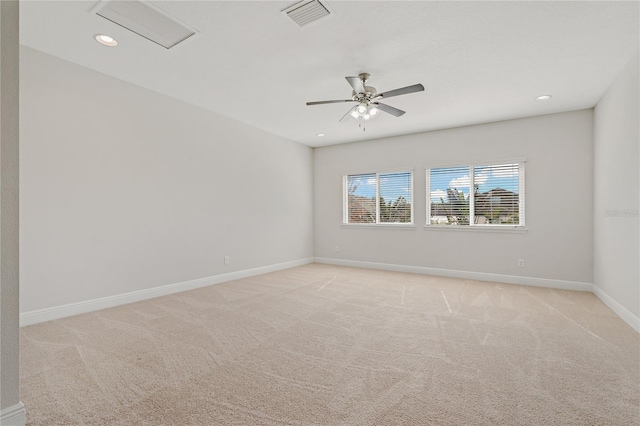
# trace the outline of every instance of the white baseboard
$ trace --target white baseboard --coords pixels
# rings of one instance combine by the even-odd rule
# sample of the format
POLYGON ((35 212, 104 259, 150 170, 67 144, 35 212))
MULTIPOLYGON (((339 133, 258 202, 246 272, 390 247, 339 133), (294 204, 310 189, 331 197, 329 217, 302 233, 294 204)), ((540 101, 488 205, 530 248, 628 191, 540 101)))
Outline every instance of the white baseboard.
MULTIPOLYGON (((317 257, 308 258, 202 278, 138 291, 33 311, 25 312, 20 314, 20 327, 85 313, 198 288, 308 264, 313 262, 335 265, 403 272, 487 281, 560 289, 592 292, 636 331, 640 333, 640 319, 621 305, 595 285, 588 283, 540 278, 505 275, 424 267, 317 257)), ((5 425, 5 411, 9 415, 8 409, 2 411, 1 424, 5 425)), ((20 407, 24 414, 24 407, 20 404, 9 408, 19 407, 16 412, 19 417, 20 407)), ((6 423, 8 426, 21 423, 6 423)))
POLYGON ((640 333, 640 318, 636 316, 628 310, 597 286, 594 283, 593 288, 593 293, 606 305, 637 332, 640 333))
POLYGON ((20 323, 21 327, 103 309, 139 301, 167 295, 221 283, 308 264, 313 262, 313 258, 304 258, 302 259, 218 275, 142 290, 59 306, 26 312, 20 314, 20 323))
POLYGON ((486 281, 542 287, 567 290, 584 291, 593 292, 593 286, 591 283, 528 277, 455 270, 403 265, 379 263, 373 262, 347 260, 330 258, 319 258, 317 257, 313 260, 318 263, 355 267, 421 274, 486 281))
POLYGON ((26 411, 24 405, 20 402, 4 409, 0 413, 0 426, 24 426, 26 423, 26 411))
POLYGON ((595 285, 590 283, 529 277, 516 276, 444 269, 414 266, 348 260, 329 258, 320 258, 316 257, 313 262, 335 265, 403 272, 468 279, 524 285, 559 289, 592 292, 616 314, 640 334, 640 318, 636 316, 595 285))

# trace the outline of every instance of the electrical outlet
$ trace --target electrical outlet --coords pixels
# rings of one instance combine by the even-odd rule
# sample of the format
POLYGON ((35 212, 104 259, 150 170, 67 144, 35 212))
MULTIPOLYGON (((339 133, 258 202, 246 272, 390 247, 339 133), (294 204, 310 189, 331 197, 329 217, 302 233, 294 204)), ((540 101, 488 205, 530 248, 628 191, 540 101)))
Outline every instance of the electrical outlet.
POLYGON ((338 252, 339 254, 340 250, 339 246, 335 246, 334 250, 337 254, 338 252))
POLYGON ((519 268, 523 268, 525 267, 525 263, 524 259, 518 259, 517 264, 517 265, 519 268))
POLYGON ((226 265, 230 263, 230 259, 229 256, 224 256, 224 264, 226 265))

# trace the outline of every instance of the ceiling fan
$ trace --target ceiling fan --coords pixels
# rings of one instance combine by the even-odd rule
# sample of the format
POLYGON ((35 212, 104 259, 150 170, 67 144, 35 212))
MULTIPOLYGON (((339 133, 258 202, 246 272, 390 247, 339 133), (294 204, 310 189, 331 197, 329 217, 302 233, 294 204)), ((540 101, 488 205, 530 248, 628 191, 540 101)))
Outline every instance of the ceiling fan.
POLYGON ((422 91, 424 91, 424 87, 421 83, 385 92, 378 93, 374 87, 365 85, 371 75, 367 73, 362 73, 357 76, 345 77, 353 89, 352 95, 351 99, 321 101, 307 102, 306 105, 314 105, 349 102, 354 102, 358 104, 354 106, 338 121, 342 122, 352 118, 359 120, 368 120, 378 115, 379 111, 385 112, 397 117, 402 116, 406 112, 396 108, 379 102, 380 100, 396 96, 422 91))

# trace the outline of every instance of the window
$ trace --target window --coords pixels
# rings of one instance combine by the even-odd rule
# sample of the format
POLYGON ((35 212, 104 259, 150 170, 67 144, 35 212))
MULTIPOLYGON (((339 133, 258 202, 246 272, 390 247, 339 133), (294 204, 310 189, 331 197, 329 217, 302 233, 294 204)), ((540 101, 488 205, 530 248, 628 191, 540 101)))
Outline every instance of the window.
POLYGON ((447 167, 427 169, 427 225, 444 226, 473 226, 524 227, 524 161, 497 164, 447 167))
POLYGON ((413 179, 412 172, 402 172, 357 174, 344 176, 344 215, 343 222, 347 224, 413 224, 412 194, 413 190, 413 179))

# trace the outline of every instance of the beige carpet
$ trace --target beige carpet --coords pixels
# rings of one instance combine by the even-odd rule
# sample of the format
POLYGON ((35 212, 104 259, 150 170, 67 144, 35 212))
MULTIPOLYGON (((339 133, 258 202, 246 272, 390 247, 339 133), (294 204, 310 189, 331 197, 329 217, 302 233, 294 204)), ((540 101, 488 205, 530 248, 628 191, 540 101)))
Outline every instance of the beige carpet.
POLYGON ((21 395, 30 425, 530 425, 640 425, 640 336, 590 293, 575 292, 313 264, 29 327, 21 329, 21 395))

